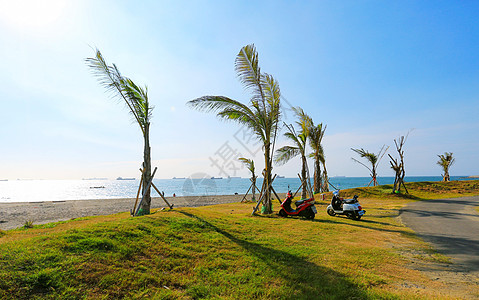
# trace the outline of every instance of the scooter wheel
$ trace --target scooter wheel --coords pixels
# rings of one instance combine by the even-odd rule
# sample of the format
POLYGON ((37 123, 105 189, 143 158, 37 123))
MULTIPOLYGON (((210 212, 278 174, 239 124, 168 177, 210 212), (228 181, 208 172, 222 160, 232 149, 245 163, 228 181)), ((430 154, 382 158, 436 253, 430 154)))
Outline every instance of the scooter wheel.
POLYGON ((336 214, 333 209, 328 209, 327 211, 328 215, 333 216, 337 215, 336 214))
POLYGON ((287 217, 287 215, 285 211, 283 210, 285 209, 281 209, 279 212, 279 215, 282 217, 287 217))

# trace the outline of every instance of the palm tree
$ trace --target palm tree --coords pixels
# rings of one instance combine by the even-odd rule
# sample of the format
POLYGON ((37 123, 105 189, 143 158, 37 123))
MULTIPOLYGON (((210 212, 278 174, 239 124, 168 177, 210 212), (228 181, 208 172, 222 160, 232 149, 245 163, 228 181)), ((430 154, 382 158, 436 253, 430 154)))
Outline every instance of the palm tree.
POLYGON ((446 152, 442 155, 438 155, 439 159, 440 160, 436 163, 440 166, 441 166, 444 172, 444 174, 442 174, 443 178, 443 181, 448 182, 446 181, 450 181, 449 169, 453 164, 455 162, 455 158, 453 158, 453 153, 451 152, 446 152))
POLYGON ((302 199, 305 199, 307 197, 307 193, 308 187, 306 177, 307 179, 307 169, 306 150, 307 142, 309 135, 309 129, 311 128, 312 122, 311 118, 299 107, 295 107, 293 110, 298 118, 299 119, 296 123, 299 125, 300 129, 299 133, 296 132, 292 124, 289 125, 285 124, 287 132, 283 135, 293 142, 293 146, 284 146, 276 151, 275 160, 278 164, 284 164, 290 160, 294 157, 301 155, 302 166, 301 171, 301 176, 303 181, 302 186, 302 199))
POLYGON ((235 60, 235 68, 238 76, 245 88, 251 91, 252 95, 249 106, 238 101, 222 96, 205 96, 189 101, 187 104, 191 107, 198 110, 209 112, 216 112, 218 117, 227 121, 234 121, 250 129, 263 144, 264 157, 265 163, 263 187, 263 213, 272 213, 271 195, 272 181, 272 154, 274 150, 280 116, 280 97, 281 97, 279 85, 272 75, 262 73, 258 64, 258 54, 254 45, 253 44, 242 47, 235 60))
POLYGON ((251 159, 249 159, 241 157, 237 159, 242 162, 247 168, 251 173, 251 177, 250 179, 252 183, 252 200, 255 201, 256 185, 256 181, 257 177, 255 174, 255 170, 254 161, 251 159))
POLYGON ((100 52, 97 48, 95 57, 86 59, 87 65, 89 66, 101 85, 103 86, 116 97, 124 101, 133 117, 140 127, 144 140, 143 163, 143 172, 142 179, 145 184, 143 186, 143 193, 145 196, 139 211, 142 214, 149 214, 150 210, 151 200, 150 191, 146 184, 151 180, 151 162, 149 136, 150 122, 153 107, 149 105, 148 94, 148 90, 146 86, 143 88, 137 85, 130 79, 121 75, 120 71, 115 64, 108 65, 100 52))
POLYGON ((322 141, 327 126, 322 124, 314 125, 312 121, 311 126, 309 133, 309 140, 310 146, 313 151, 309 156, 314 159, 314 182, 313 187, 314 193, 319 193, 322 189, 324 192, 324 187, 327 186, 327 175, 326 171, 325 160, 324 149, 322 145, 322 141), (321 174, 321 164, 323 165, 324 171, 324 175, 321 174), (325 174, 325 179, 323 184, 323 178, 325 174))
POLYGON ((371 173, 370 175, 372 179, 368 186, 373 182, 373 186, 377 186, 378 185, 377 178, 377 167, 380 161, 384 155, 387 151, 389 147, 385 148, 386 147, 384 144, 378 154, 371 153, 366 150, 362 149, 364 148, 358 149, 354 149, 352 148, 350 149, 359 154, 361 158, 365 158, 371 165, 371 168, 357 160, 353 158, 352 159, 356 162, 362 165, 368 169, 371 173))

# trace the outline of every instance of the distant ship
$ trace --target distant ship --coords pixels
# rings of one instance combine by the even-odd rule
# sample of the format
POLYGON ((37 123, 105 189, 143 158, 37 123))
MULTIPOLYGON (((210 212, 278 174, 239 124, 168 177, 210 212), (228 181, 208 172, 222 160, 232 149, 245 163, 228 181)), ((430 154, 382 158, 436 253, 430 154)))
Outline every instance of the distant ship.
POLYGON ((241 177, 232 177, 228 176, 228 179, 241 179, 241 177))
POLYGON ((211 177, 211 179, 224 179, 221 177, 211 177))
POLYGON ((174 179, 187 179, 184 177, 180 178, 176 177, 171 178, 174 179))
POLYGON ((135 180, 135 178, 125 178, 119 177, 115 180, 135 180))
POLYGON ((0 181, 8 181, 8 179, 0 179, 0 181))
POLYGON ((277 175, 277 178, 285 178, 285 176, 277 175))

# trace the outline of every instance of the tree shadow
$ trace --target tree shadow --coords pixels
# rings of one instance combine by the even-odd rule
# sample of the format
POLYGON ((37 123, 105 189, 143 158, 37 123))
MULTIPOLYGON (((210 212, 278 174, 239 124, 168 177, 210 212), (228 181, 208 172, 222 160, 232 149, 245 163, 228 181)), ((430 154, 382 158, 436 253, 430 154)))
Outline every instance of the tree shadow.
POLYGON ((415 237, 416 234, 408 232, 405 227, 395 225, 388 223, 362 219, 358 221, 347 222, 346 218, 343 222, 339 217, 332 217, 331 219, 327 219, 315 220, 312 222, 317 222, 333 224, 342 225, 352 226, 367 229, 374 230, 383 232, 398 233, 402 234, 406 236, 415 237), (389 226, 399 228, 403 228, 403 230, 397 229, 391 229, 379 227, 371 226, 373 225, 389 226), (336 220, 333 219, 336 218, 336 220))
POLYGON ((252 242, 241 239, 200 217, 188 212, 180 211, 176 211, 184 215, 198 220, 203 223, 206 227, 219 233, 265 263, 282 279, 286 286, 280 289, 285 291, 286 294, 277 293, 281 299, 309 299, 328 298, 347 299, 349 298, 366 299, 368 294, 344 275, 329 268, 319 266, 299 256, 293 255, 284 251, 271 248, 252 242), (294 291, 294 293, 287 292, 289 290, 294 291))
POLYGON ((452 256, 456 260, 455 262, 460 264, 464 272, 465 271, 479 271, 479 241, 476 239, 471 239, 463 237, 452 237, 440 235, 428 234, 417 234, 417 236, 433 244, 438 252, 448 256, 452 256))
POLYGON ((460 220, 467 216, 468 217, 472 217, 479 218, 478 214, 458 213, 447 211, 432 211, 416 209, 406 208, 404 208, 400 210, 400 215, 404 213, 408 213, 412 215, 414 217, 424 218, 429 217, 440 217, 450 219, 455 219, 460 220))

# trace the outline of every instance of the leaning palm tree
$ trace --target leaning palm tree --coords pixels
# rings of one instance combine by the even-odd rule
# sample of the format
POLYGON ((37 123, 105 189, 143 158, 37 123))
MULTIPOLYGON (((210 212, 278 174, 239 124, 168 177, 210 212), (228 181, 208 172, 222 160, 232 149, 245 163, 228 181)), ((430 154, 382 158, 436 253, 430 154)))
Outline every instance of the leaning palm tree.
POLYGON ((257 177, 255 174, 255 170, 254 161, 251 159, 249 159, 241 157, 237 159, 242 162, 247 168, 251 173, 251 177, 250 180, 252 183, 251 187, 252 189, 252 200, 255 201, 256 187, 256 181, 257 177))
POLYGON ((272 213, 271 193, 272 183, 272 154, 274 150, 280 116, 280 100, 281 96, 278 82, 274 79, 272 75, 262 73, 258 64, 258 54, 254 45, 252 44, 242 47, 235 60, 235 69, 240 80, 246 88, 251 91, 252 95, 249 106, 238 101, 222 96, 205 96, 189 101, 187 104, 191 107, 198 110, 209 112, 216 112, 218 117, 224 120, 236 122, 250 129, 263 144, 264 157, 265 163, 263 187, 263 213, 272 213))
POLYGON ((142 180, 145 184, 143 186, 143 191, 144 199, 139 210, 141 214, 150 214, 151 199, 149 187, 147 185, 151 178, 151 162, 149 136, 151 114, 153 107, 149 105, 148 94, 148 90, 146 86, 143 88, 137 85, 130 79, 121 75, 120 71, 115 64, 108 65, 100 52, 97 48, 95 57, 86 59, 87 64, 91 69, 93 73, 97 78, 100 84, 106 88, 108 92, 111 92, 114 97, 124 101, 133 117, 140 127, 144 140, 143 163, 143 171, 142 180))
POLYGON ((275 156, 275 161, 279 164, 284 164, 296 156, 300 155, 302 164, 301 172, 302 184, 302 197, 304 200, 307 196, 308 184, 306 179, 308 175, 307 169, 306 148, 312 121, 310 117, 299 107, 295 107, 293 110, 298 118, 297 124, 300 126, 300 130, 297 134, 292 124, 285 124, 287 131, 283 135, 293 143, 293 145, 284 146, 277 150, 275 156))
POLYGON ((455 159, 452 152, 446 152, 442 155, 438 155, 439 159, 440 160, 436 163, 440 166, 441 166, 444 172, 444 174, 440 175, 443 177, 443 181, 448 182, 446 181, 450 181, 449 168, 454 164, 455 160, 455 159))
POLYGON ((327 173, 326 175, 325 182, 323 182, 323 177, 324 177, 321 173, 321 164, 323 164, 324 170, 324 174, 326 171, 324 149, 322 145, 322 141, 327 126, 321 123, 317 125, 311 123, 311 127, 309 131, 309 144, 313 151, 310 156, 314 161, 314 174, 313 187, 314 193, 319 193, 322 189, 324 192, 324 186, 327 186, 327 173))
POLYGON ((387 151, 389 147, 390 146, 386 147, 384 144, 378 154, 371 153, 366 150, 362 149, 364 148, 359 149, 355 149, 351 148, 353 151, 360 155, 361 158, 365 158, 370 164, 372 168, 369 167, 365 164, 353 158, 352 159, 356 162, 362 165, 368 169, 371 173, 370 175, 372 179, 368 186, 373 182, 373 186, 377 186, 378 185, 377 178, 377 167, 380 161, 387 151))

